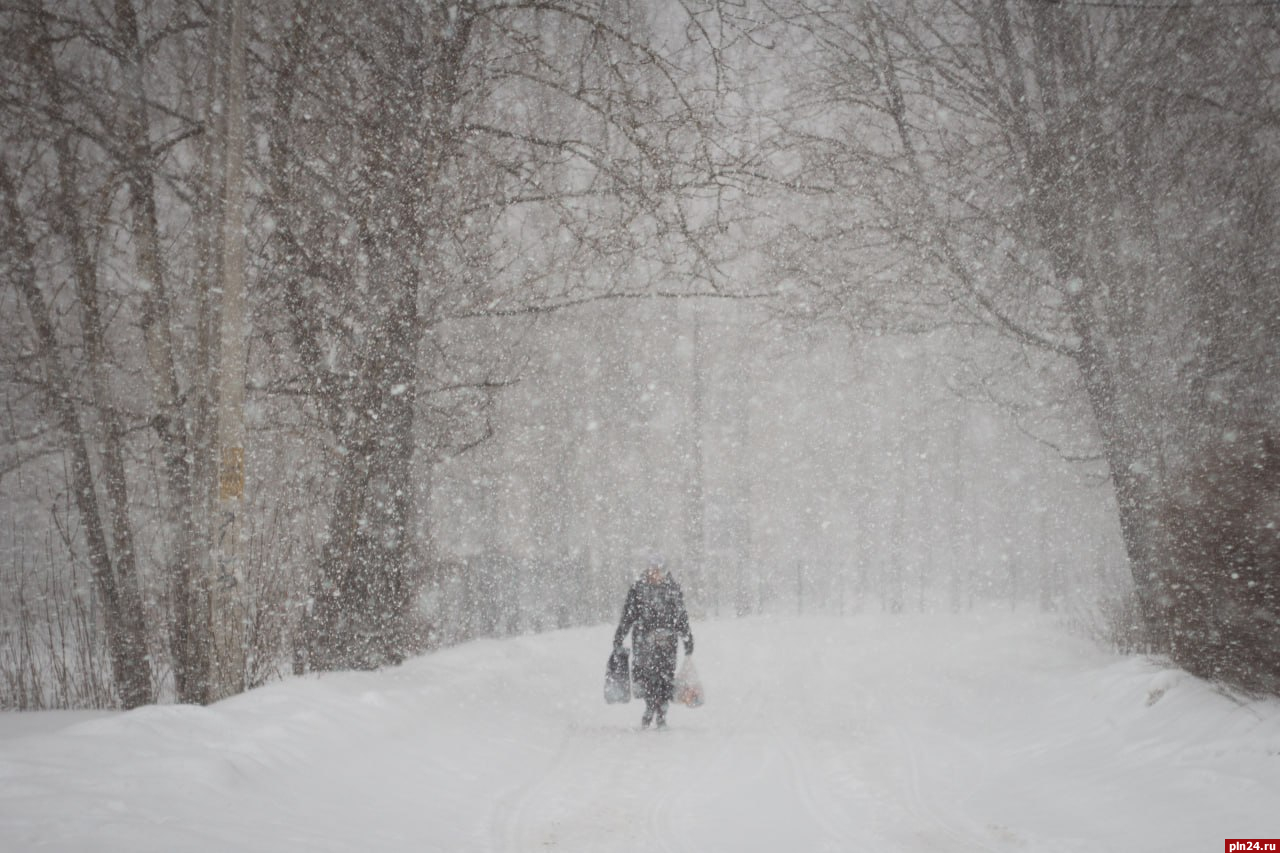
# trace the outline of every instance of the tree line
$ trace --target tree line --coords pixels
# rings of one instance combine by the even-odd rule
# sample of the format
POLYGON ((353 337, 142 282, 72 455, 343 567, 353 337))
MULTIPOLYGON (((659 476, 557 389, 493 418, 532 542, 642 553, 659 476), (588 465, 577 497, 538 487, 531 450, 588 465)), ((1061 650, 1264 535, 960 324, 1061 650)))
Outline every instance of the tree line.
MULTIPOLYGON (((437 565, 426 492, 432 466, 491 437, 497 395, 520 375, 519 319, 593 300, 655 297, 721 300, 765 293, 790 328, 916 333, 944 326, 1006 348, 1091 425, 1091 446, 1062 449, 1102 468, 1112 485, 1147 644, 1197 673, 1271 691, 1280 688, 1277 424, 1280 254, 1276 247, 1280 26, 1274 6, 1175 5, 1163 9, 1007 0, 790 0, 758 4, 481 0, 313 4, 296 0, 25 2, 4 3, 0 226, 5 410, 3 476, 16 485, 15 528, 47 514, 49 563, 85 568, 93 584, 86 625, 99 626, 115 699, 126 708, 154 701, 167 684, 179 702, 209 702, 261 683, 284 656, 299 670, 382 666, 427 647, 432 631, 418 602, 437 565)), ((707 536, 693 508, 685 551, 697 557, 707 536)), ((1045 417, 1028 428, 1049 443, 1060 425, 1045 417)))
POLYGON ((909 296, 913 311, 896 311, 891 323, 935 322, 939 310, 953 323, 999 334, 1042 370, 1067 369, 1050 387, 1082 406, 1094 434, 1091 447, 1063 451, 1069 455, 1099 456, 1114 491, 1146 645, 1196 673, 1274 692, 1279 686, 1280 534, 1274 521, 1280 495, 1280 374, 1280 256, 1275 245, 1280 199, 1277 185, 1280 19, 1270 6, 914 1, 898 3, 801 2, 789 7, 804 57, 795 121, 804 128, 804 179, 826 213, 824 228, 796 221, 793 247, 778 269, 820 293, 810 304, 846 323, 880 323, 884 302, 909 296), (859 274, 835 276, 849 248, 864 260, 859 274), (817 244, 831 258, 814 277, 808 260, 817 244))
POLYGON ((281 617, 259 611, 250 545, 267 531, 245 529, 274 505, 305 517, 279 528, 298 541, 292 560, 303 567, 298 665, 322 668, 381 665, 423 646, 412 605, 432 555, 413 525, 414 465, 484 440, 491 397, 507 380, 501 333, 483 328, 484 318, 613 290, 628 290, 688 253, 732 164, 721 161, 709 138, 716 100, 714 10, 689 12, 684 23, 621 3, 220 2, 199 4, 121 1, 112 4, 19 2, 4 5, 4 157, 0 169, 6 311, 7 464, 16 469, 52 455, 65 462, 75 524, 65 547, 92 572, 115 688, 125 708, 151 702, 163 668, 179 702, 207 702, 252 685, 281 617), (473 321, 457 343, 445 324, 473 321), (245 422, 255 471, 245 471, 245 422))

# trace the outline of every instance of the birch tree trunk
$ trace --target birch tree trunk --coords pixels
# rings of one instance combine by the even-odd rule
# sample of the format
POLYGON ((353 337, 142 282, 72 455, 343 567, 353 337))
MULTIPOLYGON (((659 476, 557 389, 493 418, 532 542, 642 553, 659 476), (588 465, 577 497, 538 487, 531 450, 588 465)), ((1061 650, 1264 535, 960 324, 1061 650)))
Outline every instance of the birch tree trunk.
POLYGON ((123 143, 126 151, 126 178, 129 186, 137 270, 143 284, 141 322, 151 383, 154 428, 162 446, 168 505, 168 520, 173 543, 168 567, 174 619, 171 643, 178 700, 206 705, 215 697, 211 677, 212 658, 208 579, 201 576, 199 554, 207 550, 197 503, 199 491, 191 473, 195 452, 191 424, 183 405, 171 328, 172 314, 161 244, 147 93, 144 75, 146 52, 139 33, 136 11, 131 0, 115 0, 115 35, 121 47, 123 143))

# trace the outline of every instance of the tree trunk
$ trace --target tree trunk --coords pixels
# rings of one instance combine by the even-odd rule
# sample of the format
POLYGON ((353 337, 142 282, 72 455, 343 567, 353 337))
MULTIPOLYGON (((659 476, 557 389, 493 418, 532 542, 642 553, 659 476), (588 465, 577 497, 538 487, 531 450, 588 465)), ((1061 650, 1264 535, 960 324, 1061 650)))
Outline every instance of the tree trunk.
MULTIPOLYGON (((390 117, 361 143, 367 198, 356 210, 360 246, 367 261, 359 310, 363 327, 354 344, 346 380, 336 381, 324 365, 308 312, 295 323, 295 339, 338 443, 333 510, 303 633, 307 664, 316 669, 365 668, 397 662, 426 643, 411 612, 424 574, 410 563, 415 489, 410 480, 414 464, 420 342, 425 332, 418 301, 440 282, 430 243, 440 237, 439 223, 428 222, 437 193, 446 192, 439 179, 458 142, 453 109, 461 97, 459 79, 475 13, 460 7, 437 7, 423 22, 432 39, 404 59, 413 72, 409 80, 388 81, 387 101, 380 115, 390 117), (418 126, 397 116, 426 116, 418 126)), ((293 77, 286 75, 279 115, 285 128, 295 93, 293 77)), ((300 21, 291 34, 288 52, 302 56, 310 44, 300 21)), ((276 156, 291 155, 281 147, 276 156)))
POLYGON ((222 150, 217 212, 219 254, 217 268, 221 294, 218 309, 211 312, 215 327, 208 333, 218 341, 210 362, 213 405, 205 416, 216 423, 216 443, 199 449, 210 456, 206 470, 218 475, 195 480, 204 493, 213 492, 209 499, 213 512, 207 517, 210 564, 201 573, 210 579, 210 632, 213 693, 218 698, 245 690, 245 628, 249 614, 244 566, 243 524, 246 500, 246 442, 244 416, 246 360, 244 193, 243 161, 246 138, 244 107, 245 45, 243 0, 228 0, 222 10, 225 21, 217 20, 225 50, 225 71, 213 82, 222 98, 220 146, 222 150))
POLYGON ((686 467, 685 505, 684 509, 685 527, 684 533, 689 607, 696 613, 704 612, 707 606, 705 585, 706 550, 705 515, 705 465, 703 444, 705 401, 705 369, 700 315, 695 305, 694 311, 691 346, 691 383, 690 414, 687 431, 688 461, 686 467))
MULTIPOLYGON (((116 531, 117 541, 123 549, 115 566, 108 545, 94 481, 86 437, 75 403, 76 397, 61 358, 49 309, 36 281, 34 254, 17 201, 17 191, 4 164, 0 161, 0 194, 3 198, 6 237, 5 242, 15 256, 16 283, 31 316, 44 365, 49 396, 69 446, 76 505, 84 527, 90 567, 102 604, 114 682, 124 708, 133 708, 153 701, 144 611, 130 542, 126 539, 127 525, 116 531)), ((123 479, 109 484, 109 488, 123 489, 123 479)))
POLYGON ((361 361, 359 394, 349 414, 350 427, 339 435, 338 482, 311 613, 305 630, 308 664, 315 669, 368 668, 401 661, 407 654, 422 648, 409 612, 421 580, 409 561, 414 489, 410 479, 413 466, 419 325, 415 270, 384 241, 368 243, 372 277, 388 302, 379 313, 382 327, 370 331, 370 341, 361 361))
POLYGON ((198 541, 200 534, 191 465, 193 450, 188 421, 182 405, 170 326, 171 312, 163 268, 146 95, 143 73, 144 52, 139 35, 136 13, 130 0, 116 0, 116 28, 122 51, 126 171, 129 184, 138 272, 145 284, 140 322, 144 335, 152 383, 153 425, 162 444, 167 488, 168 515, 173 538, 169 572, 174 616, 172 647, 178 701, 205 704, 214 698, 210 677, 209 609, 207 580, 199 576, 198 541))

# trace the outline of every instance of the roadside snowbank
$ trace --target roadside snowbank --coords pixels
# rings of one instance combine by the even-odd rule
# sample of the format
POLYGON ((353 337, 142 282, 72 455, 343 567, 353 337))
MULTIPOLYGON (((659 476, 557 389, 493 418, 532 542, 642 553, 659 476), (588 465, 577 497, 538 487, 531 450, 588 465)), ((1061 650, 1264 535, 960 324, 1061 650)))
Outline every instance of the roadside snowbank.
POLYGON ((640 705, 606 706, 600 692, 612 625, 474 643, 418 658, 394 670, 290 679, 207 708, 163 706, 116 714, 0 714, 0 850, 11 851, 479 851, 1036 851, 1220 851, 1226 837, 1280 837, 1280 701, 1246 701, 1148 661, 1108 656, 1038 615, 985 612, 958 616, 864 615, 843 619, 763 618, 697 623, 698 661, 709 698, 703 709, 673 709, 667 732, 638 731, 640 705))

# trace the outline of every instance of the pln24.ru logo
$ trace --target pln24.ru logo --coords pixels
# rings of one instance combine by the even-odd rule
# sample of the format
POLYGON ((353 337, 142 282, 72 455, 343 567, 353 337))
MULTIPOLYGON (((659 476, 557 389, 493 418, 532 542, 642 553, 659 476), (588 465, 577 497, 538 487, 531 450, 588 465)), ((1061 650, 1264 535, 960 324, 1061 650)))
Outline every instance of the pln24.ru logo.
POLYGON ((1280 853, 1280 839, 1225 839, 1225 853, 1251 853, 1256 850, 1265 853, 1280 853))

